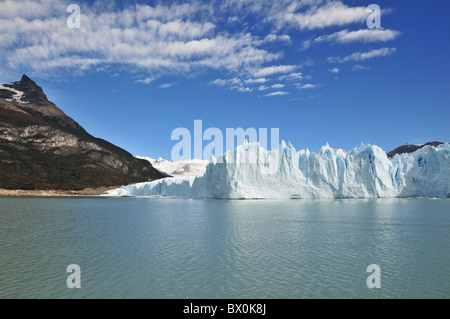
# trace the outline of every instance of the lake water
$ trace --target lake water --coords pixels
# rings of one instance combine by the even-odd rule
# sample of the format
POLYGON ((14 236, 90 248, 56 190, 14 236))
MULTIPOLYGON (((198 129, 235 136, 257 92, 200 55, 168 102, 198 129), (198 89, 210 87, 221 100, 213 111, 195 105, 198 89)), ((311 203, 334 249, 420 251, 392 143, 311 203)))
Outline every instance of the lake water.
POLYGON ((450 199, 298 200, 205 200, 126 198, 21 197, 0 199, 0 298, 450 298, 450 199), (81 289, 69 289, 66 285, 67 274, 66 269, 69 264, 78 264, 81 269, 81 289), (381 272, 381 288, 368 289, 366 267, 371 264, 379 264, 381 272))

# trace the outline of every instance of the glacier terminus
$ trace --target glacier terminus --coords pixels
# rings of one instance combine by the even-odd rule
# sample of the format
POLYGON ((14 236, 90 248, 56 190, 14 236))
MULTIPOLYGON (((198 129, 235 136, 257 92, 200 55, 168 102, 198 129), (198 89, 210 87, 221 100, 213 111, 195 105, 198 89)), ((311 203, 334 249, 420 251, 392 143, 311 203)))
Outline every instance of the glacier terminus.
POLYGON ((383 198, 406 197, 431 197, 450 198, 450 143, 445 143, 436 147, 426 146, 412 153, 398 154, 389 159, 384 150, 377 146, 364 144, 349 151, 323 146, 317 153, 311 152, 307 149, 298 151, 289 143, 282 142, 277 149, 269 151, 257 144, 246 142, 216 158, 212 156, 204 169, 192 174, 179 174, 159 180, 124 186, 110 191, 105 196, 161 196, 187 198, 222 199, 264 199, 315 198, 319 199, 332 198, 383 198))

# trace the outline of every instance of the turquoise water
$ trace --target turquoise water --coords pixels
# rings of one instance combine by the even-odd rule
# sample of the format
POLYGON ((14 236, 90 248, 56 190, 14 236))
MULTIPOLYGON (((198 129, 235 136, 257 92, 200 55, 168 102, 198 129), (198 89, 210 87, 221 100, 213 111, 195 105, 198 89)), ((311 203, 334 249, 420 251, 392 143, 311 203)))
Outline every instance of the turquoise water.
POLYGON ((0 298, 450 298, 450 199, 303 200, 272 201, 264 200, 208 200, 113 198, 81 198, 65 197, 29 198, 0 198, 0 298), (78 264, 81 268, 81 289, 69 289, 66 285, 68 264, 78 264), (365 282, 370 274, 365 271, 369 264, 379 264, 381 271, 381 288, 369 289, 365 282))

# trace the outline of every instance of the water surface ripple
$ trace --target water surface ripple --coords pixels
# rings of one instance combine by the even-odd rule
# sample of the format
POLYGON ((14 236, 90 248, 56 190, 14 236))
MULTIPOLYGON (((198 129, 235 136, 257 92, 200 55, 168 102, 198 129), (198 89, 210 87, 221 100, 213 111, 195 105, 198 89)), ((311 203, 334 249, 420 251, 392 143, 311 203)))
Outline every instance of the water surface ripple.
POLYGON ((0 198, 0 298, 450 298, 449 258, 450 244, 450 199, 294 200, 204 200, 125 198, 25 198, 0 198), (77 263, 81 268, 81 289, 68 289, 66 285, 66 266, 77 263), (381 289, 368 289, 366 267, 371 264, 378 264, 381 268, 381 289))

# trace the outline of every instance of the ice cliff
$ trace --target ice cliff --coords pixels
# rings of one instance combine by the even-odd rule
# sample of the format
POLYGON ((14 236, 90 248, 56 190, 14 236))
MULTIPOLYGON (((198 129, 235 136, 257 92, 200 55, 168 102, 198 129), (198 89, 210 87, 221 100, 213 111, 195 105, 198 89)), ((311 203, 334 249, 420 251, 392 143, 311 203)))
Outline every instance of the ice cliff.
POLYGON ((257 143, 251 143, 245 143, 217 158, 211 158, 204 174, 200 176, 182 176, 126 186, 110 191, 108 196, 165 196, 191 198, 363 198, 390 197, 450 197, 450 144, 446 143, 436 147, 427 146, 413 153, 397 155, 390 159, 381 148, 373 145, 364 145, 347 152, 341 149, 334 149, 326 145, 316 153, 305 150, 296 151, 292 145, 282 142, 277 150, 267 151, 257 143))

